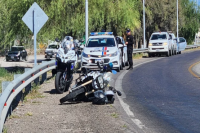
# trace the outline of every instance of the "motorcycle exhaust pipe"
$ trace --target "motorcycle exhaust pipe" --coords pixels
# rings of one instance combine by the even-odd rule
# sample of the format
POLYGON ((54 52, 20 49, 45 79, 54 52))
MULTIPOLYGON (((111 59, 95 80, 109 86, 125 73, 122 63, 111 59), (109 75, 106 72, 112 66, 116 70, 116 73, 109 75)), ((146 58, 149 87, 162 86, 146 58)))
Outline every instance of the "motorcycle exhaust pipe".
POLYGON ((95 92, 95 90, 93 90, 84 94, 86 95, 84 96, 87 96, 95 92))

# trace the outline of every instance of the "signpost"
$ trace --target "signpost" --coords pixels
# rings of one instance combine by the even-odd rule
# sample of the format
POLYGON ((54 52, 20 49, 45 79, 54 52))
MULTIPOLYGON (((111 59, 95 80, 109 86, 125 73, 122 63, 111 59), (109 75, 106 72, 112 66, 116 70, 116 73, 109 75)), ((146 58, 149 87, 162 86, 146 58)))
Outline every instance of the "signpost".
POLYGON ((37 56, 36 49, 37 51, 36 42, 36 38, 37 34, 46 22, 48 20, 48 16, 45 13, 39 6, 35 1, 33 4, 26 13, 23 17, 22 19, 23 21, 33 33, 34 35, 34 65, 37 65, 37 59, 36 54, 37 56))

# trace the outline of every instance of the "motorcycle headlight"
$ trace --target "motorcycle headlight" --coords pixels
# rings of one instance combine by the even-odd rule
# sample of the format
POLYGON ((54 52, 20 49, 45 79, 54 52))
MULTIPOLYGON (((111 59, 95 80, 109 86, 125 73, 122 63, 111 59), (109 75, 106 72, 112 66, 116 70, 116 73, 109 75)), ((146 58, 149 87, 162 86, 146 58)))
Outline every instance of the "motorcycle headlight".
POLYGON ((101 89, 105 88, 104 87, 104 83, 103 76, 101 75, 99 76, 98 76, 96 80, 97 82, 97 86, 101 89))
POLYGON ((110 57, 112 57, 117 56, 118 52, 117 51, 112 54, 107 55, 110 57))
POLYGON ((82 56, 88 58, 91 56, 89 54, 85 54, 83 51, 82 56))

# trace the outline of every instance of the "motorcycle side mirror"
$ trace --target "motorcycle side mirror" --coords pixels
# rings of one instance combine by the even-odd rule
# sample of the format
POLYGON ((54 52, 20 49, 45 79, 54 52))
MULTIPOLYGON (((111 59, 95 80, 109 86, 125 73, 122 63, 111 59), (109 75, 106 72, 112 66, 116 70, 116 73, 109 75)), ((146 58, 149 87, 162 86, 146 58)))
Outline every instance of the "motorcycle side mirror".
POLYGON ((117 71, 113 70, 112 71, 113 74, 117 74, 117 71))
POLYGON ((118 96, 122 96, 122 93, 121 92, 117 90, 116 93, 117 91, 118 96))
POLYGON ((81 55, 82 52, 80 51, 78 51, 78 55, 81 55))
POLYGON ((89 71, 90 70, 84 67, 83 68, 82 66, 81 71, 83 74, 87 74, 89 71))
POLYGON ((60 42, 60 41, 57 37, 55 40, 56 42, 60 42))

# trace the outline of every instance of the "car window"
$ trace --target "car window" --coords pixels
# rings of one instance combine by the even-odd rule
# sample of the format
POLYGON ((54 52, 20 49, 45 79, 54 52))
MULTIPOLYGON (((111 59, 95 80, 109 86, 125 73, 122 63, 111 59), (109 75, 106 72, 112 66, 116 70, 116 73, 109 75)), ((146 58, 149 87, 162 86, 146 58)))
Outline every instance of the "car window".
POLYGON ((115 47, 115 43, 114 38, 90 38, 88 41, 86 48, 87 47, 115 47))
POLYGON ((167 39, 167 35, 165 34, 153 34, 151 38, 151 40, 166 40, 167 39))
POLYGON ((170 39, 172 39, 172 35, 169 35, 170 39))
POLYGON ((11 47, 11 51, 20 51, 24 50, 24 47, 11 47))
POLYGON ((185 39, 181 38, 179 38, 180 42, 185 42, 185 39))

